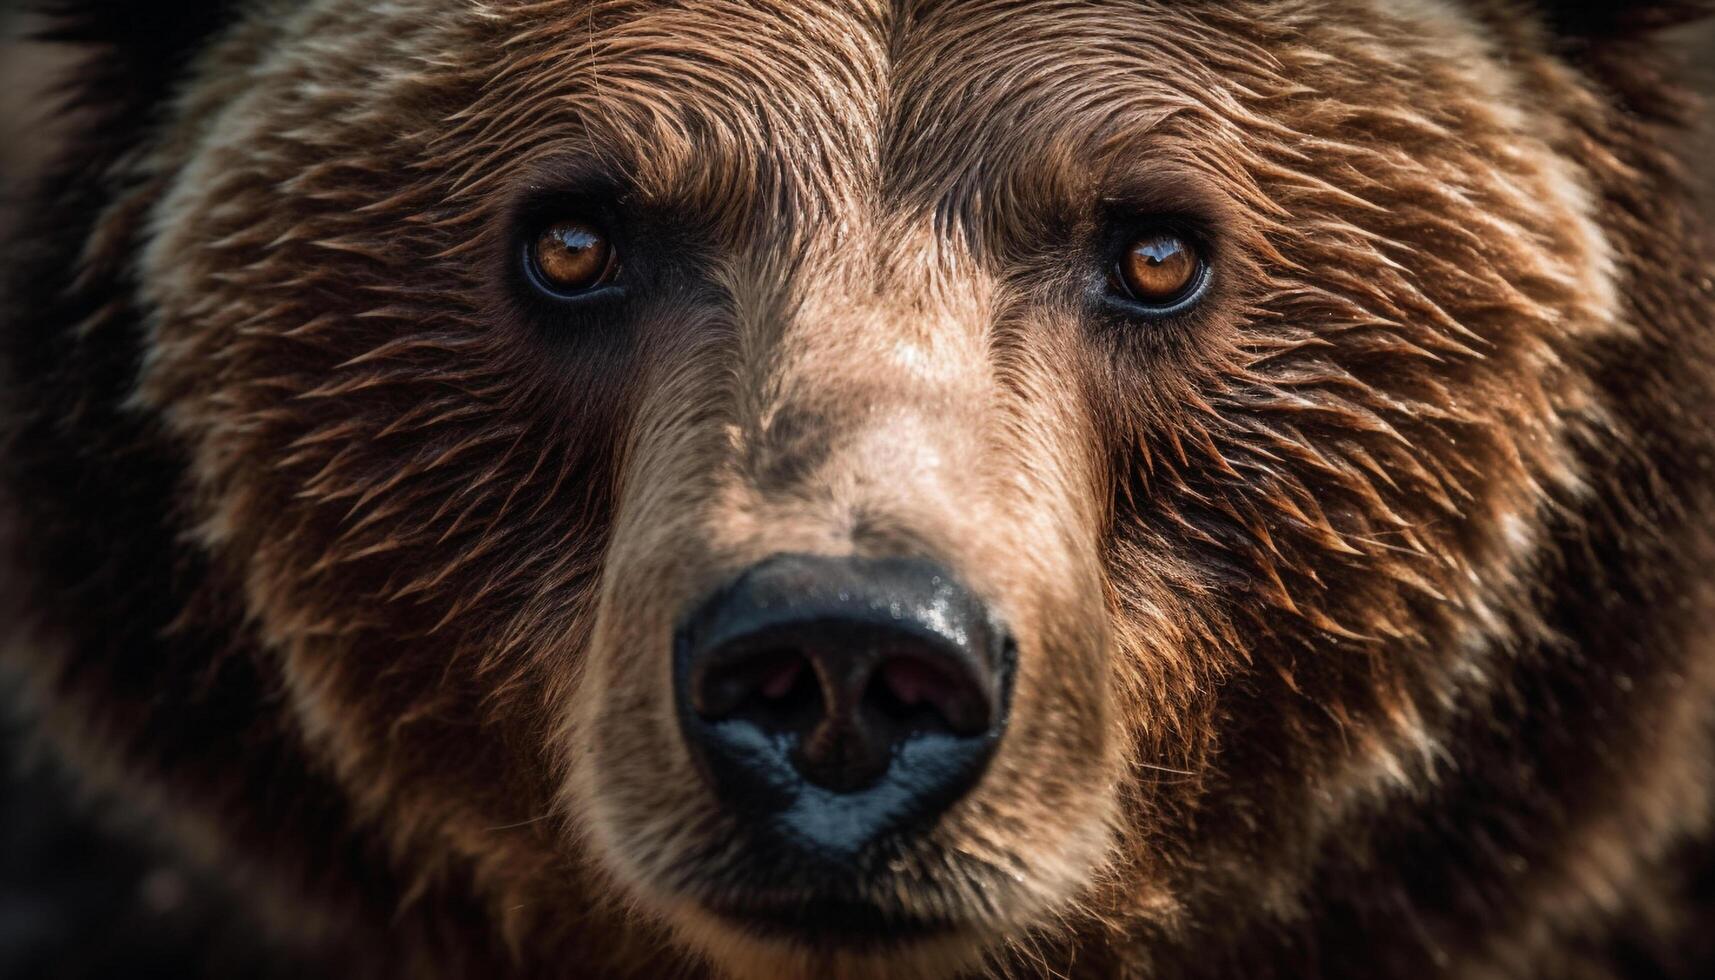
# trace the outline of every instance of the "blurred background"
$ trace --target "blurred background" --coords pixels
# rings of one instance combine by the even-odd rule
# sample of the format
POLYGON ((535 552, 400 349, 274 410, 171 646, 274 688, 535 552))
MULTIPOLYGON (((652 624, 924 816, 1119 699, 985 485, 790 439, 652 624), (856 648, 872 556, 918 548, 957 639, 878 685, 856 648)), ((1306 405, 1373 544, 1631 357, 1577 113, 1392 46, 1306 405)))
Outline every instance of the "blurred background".
MULTIPOLYGON (((13 703, 16 684, 0 667, 0 980, 100 980, 162 978, 205 980, 296 976, 300 972, 243 938, 253 930, 232 927, 232 904, 222 902, 216 889, 151 844, 125 811, 124 802, 81 799, 44 751, 27 738, 13 703)), ((27 41, 37 23, 18 12, 18 0, 0 0, 0 242, 15 204, 28 190, 32 174, 47 161, 67 118, 55 109, 53 81, 77 55, 73 50, 27 41)), ((0 622, 0 664, 10 638, 0 622)))
MULTIPOLYGON (((290 972, 282 963, 264 963, 255 950, 232 947, 235 930, 223 928, 221 904, 208 886, 127 831, 123 801, 82 802, 26 738, 16 717, 4 708, 11 682, 0 672, 0 979, 71 980, 116 977, 237 977, 290 972)), ((66 119, 54 110, 51 81, 73 53, 26 40, 34 25, 13 0, 0 0, 0 239, 13 204, 28 191, 30 175, 45 162, 66 119)), ((1715 24, 1680 32, 1674 40, 1690 54, 1704 91, 1715 93, 1715 24)), ((1715 206, 1715 111, 1710 111, 1689 158, 1710 202, 1715 206)), ((8 641, 0 628, 0 646, 8 641)))

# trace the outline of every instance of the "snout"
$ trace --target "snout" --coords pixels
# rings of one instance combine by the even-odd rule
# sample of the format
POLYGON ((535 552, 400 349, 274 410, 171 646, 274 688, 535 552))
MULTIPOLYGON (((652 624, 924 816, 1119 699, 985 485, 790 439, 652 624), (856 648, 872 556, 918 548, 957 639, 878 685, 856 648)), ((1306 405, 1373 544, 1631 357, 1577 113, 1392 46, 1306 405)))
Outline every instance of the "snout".
POLYGON ((919 559, 781 555, 757 564, 689 610, 676 635, 675 684, 679 722, 690 753, 724 807, 770 826, 782 844, 828 857, 855 853, 887 835, 908 833, 927 824, 978 782, 1006 727, 1013 671, 1013 645, 997 618, 945 568, 919 559))

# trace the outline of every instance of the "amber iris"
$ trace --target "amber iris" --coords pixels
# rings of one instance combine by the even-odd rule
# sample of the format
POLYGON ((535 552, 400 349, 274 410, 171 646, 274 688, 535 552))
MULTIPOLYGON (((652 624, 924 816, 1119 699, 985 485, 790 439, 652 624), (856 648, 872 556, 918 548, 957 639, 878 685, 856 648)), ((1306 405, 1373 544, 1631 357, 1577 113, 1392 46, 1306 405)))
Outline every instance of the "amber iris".
POLYGON ((587 292, 611 280, 617 267, 617 255, 611 242, 598 226, 584 220, 562 220, 545 226, 532 243, 529 257, 535 273, 542 284, 558 294, 573 294, 587 292))
POLYGON ((1200 276, 1202 260, 1195 248, 1181 236, 1164 232, 1146 236, 1133 242, 1117 262, 1113 273, 1114 285, 1130 298, 1142 303, 1157 306, 1169 306, 1182 300, 1197 287, 1200 276))

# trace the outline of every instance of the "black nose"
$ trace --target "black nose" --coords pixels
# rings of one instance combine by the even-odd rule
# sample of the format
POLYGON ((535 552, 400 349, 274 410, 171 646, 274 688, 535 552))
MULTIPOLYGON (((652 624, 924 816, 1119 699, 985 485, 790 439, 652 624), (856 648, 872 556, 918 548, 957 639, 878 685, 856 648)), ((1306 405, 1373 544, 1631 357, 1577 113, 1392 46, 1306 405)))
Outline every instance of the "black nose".
POLYGON ((723 801, 734 810, 779 817, 798 842, 857 847, 881 834, 936 815, 977 780, 1004 730, 1012 674, 1013 646, 982 604, 946 570, 923 560, 782 555, 754 566, 693 610, 678 630, 675 672, 680 721, 693 755, 723 801))

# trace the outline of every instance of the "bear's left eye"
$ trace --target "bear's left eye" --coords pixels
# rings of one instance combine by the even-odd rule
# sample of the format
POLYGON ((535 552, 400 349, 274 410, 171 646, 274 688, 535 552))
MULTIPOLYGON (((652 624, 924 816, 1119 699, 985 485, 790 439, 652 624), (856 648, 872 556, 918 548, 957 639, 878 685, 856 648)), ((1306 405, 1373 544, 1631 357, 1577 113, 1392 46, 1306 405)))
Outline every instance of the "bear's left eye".
POLYGON ((558 298, 570 298, 590 293, 612 281, 618 269, 618 256, 612 242, 600 226, 584 219, 564 219, 544 225, 529 243, 525 260, 533 281, 540 289, 558 298))
POLYGON ((1207 275, 1207 266, 1199 250, 1189 239, 1172 231, 1159 230, 1148 232, 1132 240, 1116 260, 1109 274, 1108 285, 1110 293, 1154 313, 1171 312, 1188 304, 1200 293, 1207 275))

